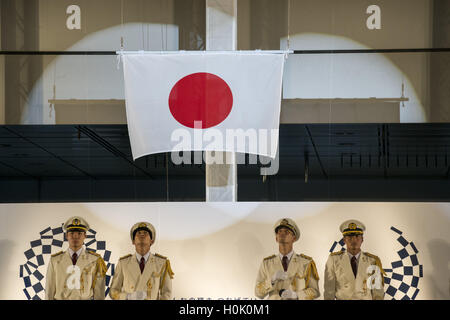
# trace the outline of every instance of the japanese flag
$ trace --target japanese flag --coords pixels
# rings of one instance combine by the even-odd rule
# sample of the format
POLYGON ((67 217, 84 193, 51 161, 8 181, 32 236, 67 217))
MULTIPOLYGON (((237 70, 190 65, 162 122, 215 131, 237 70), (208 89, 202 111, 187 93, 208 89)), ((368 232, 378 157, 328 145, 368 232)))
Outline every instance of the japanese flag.
POLYGON ((202 150, 239 152, 257 154, 274 158, 277 150, 280 112, 282 81, 285 54, 280 53, 248 52, 178 52, 174 53, 122 53, 124 75, 127 121, 133 157, 135 159, 148 154, 177 151, 198 151, 202 150))

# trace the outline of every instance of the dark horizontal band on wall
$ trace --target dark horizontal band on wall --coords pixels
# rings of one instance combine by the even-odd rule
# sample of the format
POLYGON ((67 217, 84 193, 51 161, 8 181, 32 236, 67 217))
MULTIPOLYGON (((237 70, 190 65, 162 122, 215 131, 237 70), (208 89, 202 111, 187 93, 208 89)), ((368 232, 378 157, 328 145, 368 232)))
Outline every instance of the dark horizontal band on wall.
MULTIPOLYGON (((354 54, 377 53, 427 53, 450 52, 450 48, 407 48, 403 49, 343 49, 321 50, 293 50, 292 54, 354 54)), ((0 51, 0 55, 116 55, 118 51, 0 51)))
POLYGON ((0 55, 116 55, 116 51, 0 51, 0 55))
MULTIPOLYGON (((260 169, 267 164, 253 163, 248 154, 237 169, 238 201, 373 201, 450 202, 450 123, 355 123, 349 124, 281 124, 279 140, 279 163, 273 163, 274 175, 260 169)), ((128 133, 127 125, 1 125, 0 130, 0 203, 43 202, 77 202, 204 201, 206 193, 206 169, 200 153, 200 164, 195 163, 196 154, 188 154, 189 164, 176 164, 172 162, 170 153, 162 153, 142 157, 133 161, 128 133)))
POLYGON ((404 49, 349 49, 327 50, 294 50, 293 54, 349 54, 372 53, 421 53, 421 52, 425 53, 430 52, 428 53, 443 52, 450 52, 450 48, 406 48, 404 49))

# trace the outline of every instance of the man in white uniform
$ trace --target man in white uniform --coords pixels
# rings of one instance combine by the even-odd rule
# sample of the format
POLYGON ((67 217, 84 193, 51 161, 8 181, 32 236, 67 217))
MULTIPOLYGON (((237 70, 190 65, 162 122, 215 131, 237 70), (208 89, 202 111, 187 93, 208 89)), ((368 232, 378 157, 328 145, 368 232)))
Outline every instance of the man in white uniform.
POLYGON ((48 300, 105 300, 105 283, 106 265, 100 255, 92 251, 83 249, 84 241, 86 237, 86 233, 89 229, 89 225, 82 217, 70 217, 64 225, 69 246, 68 250, 64 252, 62 251, 52 255, 47 269, 45 291, 45 298, 48 300))
POLYGON ((150 248, 156 238, 156 231, 153 225, 147 222, 138 222, 131 228, 130 233, 131 240, 137 251, 133 254, 129 254, 121 258, 118 263, 113 278, 110 290, 110 295, 112 299, 129 300, 167 300, 171 298, 172 290, 172 279, 174 274, 171 269, 170 262, 167 258, 158 254, 154 254, 150 253, 150 248))
POLYGON ((255 290, 255 294, 258 298, 263 299, 268 296, 269 300, 311 300, 320 296, 318 284, 319 277, 317 271, 316 266, 312 258, 302 254, 296 254, 293 250, 293 243, 299 239, 300 235, 300 230, 294 221, 289 218, 284 218, 277 221, 274 227, 275 235, 275 239, 279 245, 279 253, 265 258, 262 262, 260 266, 256 281, 255 290))
POLYGON ((352 219, 341 223, 340 230, 343 235, 347 251, 334 252, 330 254, 325 267, 324 286, 324 299, 329 300, 382 300, 384 297, 384 277, 385 273, 382 267, 380 259, 376 256, 369 253, 361 251, 361 245, 363 241, 363 234, 366 228, 360 221, 352 219))

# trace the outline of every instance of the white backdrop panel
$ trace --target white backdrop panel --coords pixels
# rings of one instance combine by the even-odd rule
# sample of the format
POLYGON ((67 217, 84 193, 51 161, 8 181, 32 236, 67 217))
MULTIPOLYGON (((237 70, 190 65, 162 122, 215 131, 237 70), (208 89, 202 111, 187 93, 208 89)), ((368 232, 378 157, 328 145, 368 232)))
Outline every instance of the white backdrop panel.
MULTIPOLYGON (((157 240, 150 250, 170 258, 175 275, 173 282, 173 299, 254 299, 254 286, 257 272, 262 259, 278 251, 272 227, 276 220, 283 217, 293 217, 301 231, 301 238, 294 246, 294 251, 314 257, 321 278, 319 284, 323 298, 323 273, 329 250, 335 242, 341 239, 339 224, 348 219, 354 218, 364 222, 367 228, 362 249, 380 256, 384 269, 391 269, 404 280, 391 280, 392 289, 385 299, 412 297, 417 288, 410 286, 413 276, 418 278, 416 299, 450 299, 450 203, 367 203, 329 202, 273 203, 182 203, 76 203, 54 204, 0 204, 0 272, 2 279, 0 290, 0 299, 26 299, 24 275, 37 270, 45 276, 49 255, 62 249, 56 245, 51 245, 52 239, 62 235, 49 236, 49 227, 55 230, 71 216, 79 215, 85 218, 96 232, 94 246, 102 255, 110 250, 109 263, 115 265, 121 256, 134 252, 129 236, 129 230, 135 222, 145 220, 153 223, 157 230, 157 240), (404 266, 413 266, 412 275, 397 265, 400 260, 404 266), (20 265, 27 264, 29 271, 22 267, 22 278, 20 265), (404 238, 405 248, 399 241, 400 236, 404 238), (400 290, 403 281, 409 286, 400 290), (417 263, 413 263, 412 255, 417 256, 417 263), (391 226, 403 234, 395 232, 391 226), (423 273, 418 269, 421 264, 423 273)), ((39 291, 39 281, 43 286, 46 279, 36 275, 26 284, 31 299, 35 293, 33 286, 39 291)), ((63 251, 67 248, 67 241, 62 244, 63 251)), ((338 243, 334 250, 341 249, 338 243)))

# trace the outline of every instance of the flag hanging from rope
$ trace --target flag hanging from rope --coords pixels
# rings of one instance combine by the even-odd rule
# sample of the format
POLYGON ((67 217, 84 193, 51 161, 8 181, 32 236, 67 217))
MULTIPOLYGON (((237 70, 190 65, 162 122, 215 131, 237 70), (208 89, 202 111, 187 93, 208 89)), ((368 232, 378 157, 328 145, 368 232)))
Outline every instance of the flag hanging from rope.
POLYGON ((123 63, 127 120, 133 159, 149 154, 178 151, 224 151, 257 154, 274 158, 277 150, 281 100, 282 80, 286 52, 255 52, 187 52, 165 53, 120 53, 123 63))

